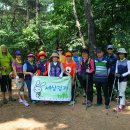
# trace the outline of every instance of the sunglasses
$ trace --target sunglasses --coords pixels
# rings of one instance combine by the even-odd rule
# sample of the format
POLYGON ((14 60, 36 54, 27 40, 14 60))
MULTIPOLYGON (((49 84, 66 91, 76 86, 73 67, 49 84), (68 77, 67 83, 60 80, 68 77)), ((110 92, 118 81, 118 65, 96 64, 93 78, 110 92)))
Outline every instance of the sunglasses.
POLYGON ((64 51, 62 50, 57 50, 60 51, 64 51))
POLYGON ((34 58, 34 56, 28 56, 28 58, 34 58))
POLYGON ((112 48, 108 48, 107 50, 114 50, 112 48))

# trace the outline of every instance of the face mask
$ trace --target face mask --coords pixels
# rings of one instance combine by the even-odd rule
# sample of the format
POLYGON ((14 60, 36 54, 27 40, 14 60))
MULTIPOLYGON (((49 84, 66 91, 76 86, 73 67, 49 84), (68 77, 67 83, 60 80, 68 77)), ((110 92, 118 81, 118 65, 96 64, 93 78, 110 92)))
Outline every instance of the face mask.
POLYGON ((43 62, 46 60, 44 59, 39 60, 42 62, 43 62))

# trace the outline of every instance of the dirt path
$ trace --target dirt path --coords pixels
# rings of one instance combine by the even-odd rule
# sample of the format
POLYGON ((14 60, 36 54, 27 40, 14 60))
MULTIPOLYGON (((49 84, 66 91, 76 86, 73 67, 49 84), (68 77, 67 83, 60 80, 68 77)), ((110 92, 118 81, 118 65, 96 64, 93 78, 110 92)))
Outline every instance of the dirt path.
POLYGON ((109 111, 109 115, 106 115, 106 111, 104 110, 104 106, 98 107, 93 106, 86 111, 84 106, 81 105, 83 98, 78 96, 77 101, 77 102, 73 110, 72 111, 72 107, 68 106, 66 103, 62 104, 51 104, 45 105, 42 103, 40 103, 36 105, 31 105, 30 107, 26 108, 22 105, 18 104, 18 102, 10 103, 7 104, 0 108, 0 130, 130 130, 130 110, 128 106, 125 112, 119 114, 119 118, 117 120, 116 115, 113 111, 112 113, 112 108, 117 104, 113 102, 111 105, 112 105, 111 109, 109 111))

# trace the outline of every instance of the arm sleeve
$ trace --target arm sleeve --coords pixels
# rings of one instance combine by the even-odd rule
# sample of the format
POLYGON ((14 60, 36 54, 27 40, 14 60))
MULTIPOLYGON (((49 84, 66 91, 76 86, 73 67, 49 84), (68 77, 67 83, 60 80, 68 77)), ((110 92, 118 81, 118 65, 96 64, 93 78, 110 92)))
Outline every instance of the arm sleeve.
POLYGON ((46 65, 46 69, 44 73, 43 72, 43 76, 46 76, 48 74, 48 70, 49 62, 47 62, 46 65))
POLYGON ((81 68, 82 60, 79 64, 78 73, 82 72, 81 71, 81 68))
POLYGON ((23 66, 23 71, 27 71, 27 65, 26 62, 23 66))
POLYGON ((115 74, 119 73, 118 72, 118 68, 117 70, 118 64, 118 60, 116 63, 116 67, 115 74))
POLYGON ((130 74, 130 61, 128 61, 127 64, 128 71, 125 73, 121 75, 124 77, 130 74))
POLYGON ((88 73, 93 73, 95 69, 94 62, 91 58, 90 63, 90 72, 88 73))
POLYGON ((61 72, 60 76, 63 76, 64 70, 62 62, 60 65, 61 65, 61 72))
POLYGON ((16 62, 14 60, 12 63, 12 68, 16 66, 16 62))
POLYGON ((48 65, 48 76, 50 76, 50 62, 48 65))
POLYGON ((73 76, 73 81, 75 79, 76 73, 76 63, 74 61, 73 68, 73 73, 74 71, 73 76))

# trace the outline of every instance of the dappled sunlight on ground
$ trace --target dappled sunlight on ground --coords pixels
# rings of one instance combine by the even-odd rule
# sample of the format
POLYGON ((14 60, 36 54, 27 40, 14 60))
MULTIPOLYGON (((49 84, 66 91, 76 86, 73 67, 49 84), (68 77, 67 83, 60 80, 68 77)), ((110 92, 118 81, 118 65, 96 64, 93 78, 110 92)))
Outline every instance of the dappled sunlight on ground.
MULTIPOLYGON (((27 130, 32 129, 37 129, 48 130, 47 125, 49 125, 49 121, 48 123, 40 122, 39 122, 32 118, 24 119, 26 118, 20 118, 12 121, 10 121, 0 124, 0 130, 6 130, 7 127, 7 130, 15 130, 20 129, 22 130, 29 129, 27 130)), ((62 123, 58 123, 60 124, 55 124, 53 128, 52 128, 53 130, 60 129, 58 130, 62 129, 67 128, 67 125, 62 123)))
MULTIPOLYGON (((110 106, 111 106, 109 110, 107 112, 106 110, 104 105, 97 107, 94 105, 96 102, 96 97, 94 97, 94 102, 92 107, 87 109, 86 111, 85 106, 82 105, 82 101, 84 100, 82 96, 81 96, 77 98, 77 102, 74 107, 75 108, 68 106, 68 103, 58 104, 60 103, 50 103, 46 105, 42 102, 35 105, 29 104, 31 105, 27 108, 23 105, 18 103, 18 101, 14 102, 10 102, 0 108, 0 130, 130 130, 130 124, 129 126, 130 118, 130 106, 126 107, 124 112, 120 113, 118 113, 118 119, 117 117, 117 113, 113 112, 113 108, 116 107, 116 100, 115 102, 111 102, 110 106)), ((18 98, 17 92, 15 88, 14 87, 13 93, 15 98, 18 98)))

